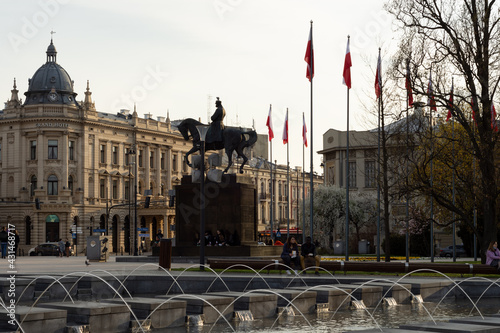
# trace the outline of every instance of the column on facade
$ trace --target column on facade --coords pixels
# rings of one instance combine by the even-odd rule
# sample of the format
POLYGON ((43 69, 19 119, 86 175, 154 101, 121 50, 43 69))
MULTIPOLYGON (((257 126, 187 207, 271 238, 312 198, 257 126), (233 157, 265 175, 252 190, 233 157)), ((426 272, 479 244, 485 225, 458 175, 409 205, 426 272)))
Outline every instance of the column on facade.
MULTIPOLYGON (((162 177, 161 162, 161 151, 160 147, 156 147, 154 150, 155 155, 155 159, 156 179, 156 189, 157 193, 153 193, 153 195, 156 195, 161 193, 161 186, 162 180, 161 182, 162 177)), ((164 190, 165 192, 165 187, 164 190)))
POLYGON ((29 179, 30 175, 27 175, 26 166, 26 161, 28 160, 27 149, 26 137, 25 133, 21 133, 20 144, 20 151, 21 149, 20 160, 21 169, 20 180, 21 184, 20 184, 19 188, 25 187, 29 189, 29 185, 30 181, 29 179))
POLYGON ((44 131, 40 130, 38 131, 37 142, 37 180, 38 188, 41 188, 41 186, 44 186, 44 189, 47 185, 44 182, 44 174, 45 162, 44 157, 46 156, 45 151, 45 144, 44 139, 43 132, 44 131))
POLYGON ((151 183, 150 176, 150 153, 151 149, 148 143, 145 147, 144 152, 144 158, 143 162, 144 170, 144 176, 145 182, 142 195, 144 194, 144 191, 150 189, 150 181, 151 183))
POLYGON ((60 156, 62 172, 62 179, 61 183, 62 187, 67 188, 68 188, 68 155, 69 145, 68 134, 68 130, 63 133, 61 146, 61 156, 60 156))
POLYGON ((172 170, 173 172, 172 163, 172 149, 171 147, 167 147, 166 154, 166 165, 165 165, 167 172, 166 171, 167 178, 167 182, 166 187, 169 189, 167 190, 173 189, 172 182, 172 170))

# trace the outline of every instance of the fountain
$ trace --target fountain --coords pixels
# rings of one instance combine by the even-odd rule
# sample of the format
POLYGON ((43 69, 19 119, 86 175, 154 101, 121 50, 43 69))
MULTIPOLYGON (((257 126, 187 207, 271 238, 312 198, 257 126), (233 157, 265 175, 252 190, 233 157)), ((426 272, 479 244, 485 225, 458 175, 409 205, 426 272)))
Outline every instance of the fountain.
POLYGON ((112 331, 117 332, 227 332, 246 331, 272 332, 279 326, 291 332, 345 332, 354 330, 368 332, 390 331, 394 329, 430 329, 434 327, 442 331, 471 326, 486 328, 491 332, 500 332, 500 317, 490 316, 497 313, 497 300, 500 290, 498 281, 484 278, 469 278, 456 281, 444 275, 439 279, 425 279, 409 276, 369 279, 362 277, 341 277, 323 273, 320 277, 309 276, 264 275, 259 271, 249 274, 237 274, 226 271, 217 273, 206 266, 205 272, 193 272, 188 268, 178 272, 170 272, 152 264, 144 264, 129 272, 117 272, 98 270, 53 276, 18 276, 19 286, 16 290, 15 313, 10 317, 7 278, 0 278, 2 288, 0 330, 27 332, 86 332, 112 331))

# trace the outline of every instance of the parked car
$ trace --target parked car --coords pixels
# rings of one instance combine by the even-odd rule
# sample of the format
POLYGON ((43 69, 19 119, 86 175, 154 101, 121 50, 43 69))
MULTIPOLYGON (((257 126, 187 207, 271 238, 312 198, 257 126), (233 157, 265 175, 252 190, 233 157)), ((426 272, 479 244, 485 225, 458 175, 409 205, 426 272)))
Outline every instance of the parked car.
MULTIPOLYGON (((32 256, 58 256, 59 254, 59 248, 57 243, 55 242, 47 242, 45 243, 40 244, 37 246, 29 250, 29 255, 32 256)), ((74 255, 74 251, 71 247, 70 254, 70 255, 74 255)))
MULTIPOLYGON (((440 257, 453 257, 453 247, 452 245, 441 249, 440 252, 440 257)), ((466 252, 464 246, 462 245, 456 245, 456 257, 464 257, 466 256, 466 252)))

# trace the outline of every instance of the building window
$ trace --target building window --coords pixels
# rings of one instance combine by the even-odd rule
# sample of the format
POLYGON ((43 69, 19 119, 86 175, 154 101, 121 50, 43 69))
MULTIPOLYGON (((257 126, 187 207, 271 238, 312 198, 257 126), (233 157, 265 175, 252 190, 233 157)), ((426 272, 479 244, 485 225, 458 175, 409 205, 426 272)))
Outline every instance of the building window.
POLYGON ((37 152, 36 150, 37 142, 36 140, 32 140, 31 142, 30 140, 30 159, 32 160, 36 160, 37 158, 37 152))
POLYGON ((125 186, 124 190, 125 194, 125 200, 129 200, 130 196, 130 185, 129 181, 125 181, 125 186))
POLYGON ((100 179, 100 198, 105 198, 105 179, 100 179))
POLYGON ((58 180, 57 176, 53 175, 50 175, 48 178, 48 195, 58 195, 58 180))
POLYGON ((150 152, 150 166, 148 167, 153 168, 154 168, 154 152, 150 152))
POLYGON ((376 182, 375 161, 365 161, 365 187, 370 188, 376 187, 376 182))
POLYGON ((112 148, 112 152, 113 158, 112 156, 113 162, 113 164, 118 164, 118 148, 117 146, 113 146, 112 148))
POLYGON ((143 167, 143 151, 141 150, 139 150, 138 161, 138 165, 139 167, 143 167))
POLYGON ((142 184, 140 181, 138 184, 138 192, 141 196, 142 194, 142 184))
POLYGON ((68 187, 71 191, 71 195, 73 195, 73 178, 74 177, 70 176, 68 178, 68 187))
POLYGON ((124 159, 125 165, 129 165, 129 154, 130 148, 125 148, 124 151, 124 159))
POLYGON ((349 173, 349 178, 348 176, 349 183, 349 187, 355 188, 357 186, 356 181, 357 180, 356 175, 356 162, 349 162, 349 169, 348 167, 349 173))
POLYGON ((175 172, 177 172, 177 158, 176 154, 172 154, 172 170, 175 172))
POLYGON ((165 153, 161 153, 160 166, 160 167, 163 171, 165 168, 165 153))
POLYGON ((106 163, 105 154, 106 156, 106 148, 105 150, 106 146, 103 144, 101 144, 100 147, 100 163, 106 163))
POLYGON ((112 185, 112 198, 114 199, 118 199, 118 182, 117 180, 113 180, 112 185))
POLYGON ((31 178, 30 183, 30 195, 33 196, 35 195, 35 192, 34 192, 37 188, 37 177, 33 175, 31 178))
POLYGON ((69 153, 68 151, 69 155, 69 160, 73 161, 74 159, 74 155, 75 141, 69 141, 69 153))
POLYGON ((58 141, 56 140, 48 140, 48 159, 58 159, 58 141))

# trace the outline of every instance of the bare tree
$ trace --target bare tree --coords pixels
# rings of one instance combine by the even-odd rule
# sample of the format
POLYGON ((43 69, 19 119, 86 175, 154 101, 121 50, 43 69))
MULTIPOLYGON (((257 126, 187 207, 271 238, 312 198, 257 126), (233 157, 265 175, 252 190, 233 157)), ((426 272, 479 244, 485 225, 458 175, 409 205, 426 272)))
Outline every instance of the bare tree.
MULTIPOLYGON (((479 170, 478 185, 481 201, 481 212, 485 223, 481 234, 477 231, 484 263, 487 246, 491 240, 496 240, 497 232, 496 201, 498 197, 497 175, 495 156, 497 135, 495 120, 492 116, 492 103, 500 78, 499 62, 500 54, 499 7, 495 0, 390 0, 386 5, 387 10, 393 14, 402 27, 401 56, 411 59, 413 68, 417 73, 414 79, 413 86, 417 95, 426 96, 428 79, 432 70, 434 85, 434 96, 438 106, 447 106, 447 90, 451 85, 452 75, 458 76, 457 85, 463 85, 454 96, 454 102, 451 112, 455 120, 461 125, 471 142, 479 170), (468 104, 475 116, 475 122, 469 122, 469 113, 458 105, 468 104)), ((430 191, 436 201, 450 210, 466 218, 460 206, 452 203, 451 198, 441 197, 430 191)), ((466 219, 468 226, 473 227, 472 220, 466 219)), ((458 172, 455 167, 451 172, 458 172)))

